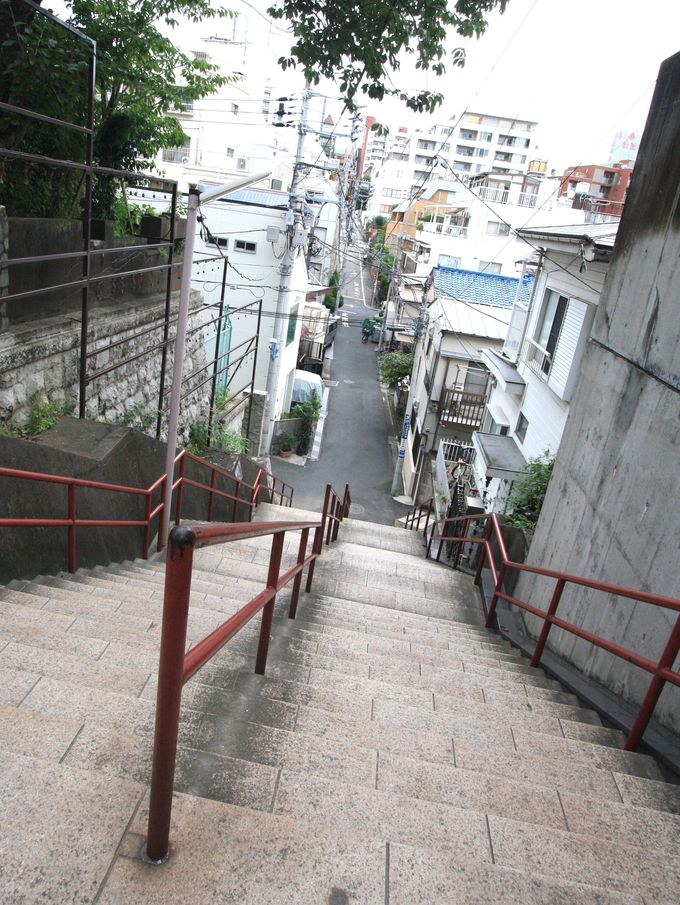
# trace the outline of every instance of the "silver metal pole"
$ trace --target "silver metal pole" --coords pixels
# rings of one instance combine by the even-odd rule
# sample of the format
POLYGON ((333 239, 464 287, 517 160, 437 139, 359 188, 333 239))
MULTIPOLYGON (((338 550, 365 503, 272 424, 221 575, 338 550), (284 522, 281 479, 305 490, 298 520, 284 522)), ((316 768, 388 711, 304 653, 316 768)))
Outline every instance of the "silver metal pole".
POLYGON ((164 503, 159 531, 161 540, 164 546, 169 532, 174 475, 174 463, 176 452, 181 389, 188 316, 192 266, 199 200, 199 194, 196 186, 190 186, 189 191, 186 224, 186 232, 183 259, 182 276, 180 288, 178 318, 174 349, 172 384, 168 425, 165 472, 164 503))

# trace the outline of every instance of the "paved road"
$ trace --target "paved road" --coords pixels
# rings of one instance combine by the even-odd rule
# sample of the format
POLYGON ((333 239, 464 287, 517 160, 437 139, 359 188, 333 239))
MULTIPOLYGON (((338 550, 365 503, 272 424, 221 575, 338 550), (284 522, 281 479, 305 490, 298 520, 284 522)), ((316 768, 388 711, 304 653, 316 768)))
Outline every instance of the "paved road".
MULTIPOLYGON (((272 463, 274 473, 295 487, 294 505, 321 512, 325 483, 330 483, 340 492, 348 482, 352 496, 352 515, 365 520, 389 525, 407 511, 407 507, 394 501, 390 494, 394 466, 389 439, 392 430, 387 409, 382 397, 377 370, 377 343, 362 344, 359 324, 365 316, 375 314, 375 310, 365 306, 362 297, 370 298, 371 286, 367 275, 363 276, 366 291, 362 292, 360 267, 351 261, 348 266, 349 274, 344 290, 345 303, 340 312, 352 325, 340 325, 336 336, 331 378, 339 384, 330 390, 329 407, 319 460, 301 468, 274 457, 272 463)), ((360 259, 359 250, 350 252, 352 258, 360 259)))

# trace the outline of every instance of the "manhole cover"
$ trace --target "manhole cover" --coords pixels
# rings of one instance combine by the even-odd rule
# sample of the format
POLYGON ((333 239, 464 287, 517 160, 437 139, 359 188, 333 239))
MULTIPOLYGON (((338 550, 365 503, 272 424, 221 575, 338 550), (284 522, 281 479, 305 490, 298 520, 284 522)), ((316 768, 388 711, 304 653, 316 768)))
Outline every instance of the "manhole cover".
POLYGON ((365 509, 362 505, 355 503, 351 503, 350 515, 361 514, 365 514, 365 509))

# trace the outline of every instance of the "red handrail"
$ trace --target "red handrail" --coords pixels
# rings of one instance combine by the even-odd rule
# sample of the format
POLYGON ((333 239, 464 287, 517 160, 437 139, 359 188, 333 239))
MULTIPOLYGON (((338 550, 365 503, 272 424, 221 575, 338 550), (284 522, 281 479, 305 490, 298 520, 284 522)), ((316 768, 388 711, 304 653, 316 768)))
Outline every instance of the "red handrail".
POLYGON ((170 534, 167 556, 152 773, 148 823, 147 856, 153 862, 161 863, 167 858, 182 687, 204 664, 262 609, 263 613, 255 667, 257 673, 264 675, 276 595, 290 580, 294 580, 288 617, 295 617, 302 572, 309 565, 308 575, 321 552, 323 526, 320 520, 242 524, 212 524, 190 527, 174 527, 170 534), (273 537, 266 587, 219 627, 185 653, 190 591, 194 550, 203 546, 268 535, 273 537), (279 575, 286 531, 301 531, 301 539, 295 565, 279 575), (315 531, 312 553, 306 553, 310 529, 315 531))
MULTIPOLYGON (((77 567, 76 532, 77 527, 143 527, 142 558, 147 559, 151 537, 151 526, 163 509, 163 490, 166 478, 165 474, 161 475, 148 488, 142 488, 4 467, 0 467, 0 477, 6 477, 67 486, 66 515, 61 518, 0 518, 0 527, 64 527, 68 528, 67 549, 67 567, 69 572, 75 572, 77 567), (81 519, 77 517, 77 488, 86 488, 106 492, 123 493, 145 497, 145 510, 143 519, 81 519), (152 505, 153 494, 160 489, 160 499, 156 506, 152 505)), ((232 501, 232 518, 236 517, 237 505, 248 507, 250 519, 257 504, 263 475, 272 479, 273 489, 269 492, 278 495, 282 505, 292 505, 293 488, 265 470, 260 469, 252 485, 216 465, 183 450, 174 459, 179 468, 179 476, 173 483, 173 490, 177 490, 176 507, 176 522, 181 518, 184 485, 207 491, 209 495, 209 520, 212 516, 214 499, 220 497, 232 501), (185 476, 185 464, 188 459, 210 470, 210 484, 205 484, 185 476), (219 490, 215 485, 219 475, 235 483, 235 493, 219 490), (241 490, 251 491, 247 496, 241 496, 241 490), (281 484, 281 490, 276 490, 276 481, 281 484)), ((165 540, 158 535, 158 551, 163 548, 165 540)))
POLYGON ((425 524, 423 530, 423 537, 426 538, 431 516, 434 509, 434 498, 430 498, 429 500, 409 510, 405 518, 404 528, 408 530, 420 530, 421 519, 425 516, 425 524))
POLYGON ((624 746, 624 750, 635 750, 640 742, 666 682, 680 686, 680 671, 672 669, 680 648, 680 599, 654 594, 551 569, 515 562, 509 558, 497 516, 492 513, 444 519, 433 524, 426 554, 429 558, 436 529, 443 526, 436 558, 439 561, 443 542, 456 542, 456 550, 453 567, 457 569, 464 542, 482 546, 474 581, 477 586, 480 582, 482 569, 487 561, 493 579, 494 589, 487 614, 486 627, 492 627, 498 600, 504 600, 544 621, 530 663, 534 667, 539 665, 552 625, 562 629, 650 673, 652 677, 646 694, 639 708, 624 746), (671 631, 659 660, 655 662, 631 650, 584 629, 556 615, 566 585, 576 585, 612 595, 677 612, 678 617, 671 631), (554 579, 556 583, 547 610, 543 610, 504 591, 503 586, 506 573, 511 569, 554 579), (483 537, 468 536, 469 525, 486 520, 486 530, 483 537), (455 523, 463 524, 462 533, 448 534, 449 526, 455 523), (498 563, 494 558, 492 543, 496 545, 500 556, 498 563))

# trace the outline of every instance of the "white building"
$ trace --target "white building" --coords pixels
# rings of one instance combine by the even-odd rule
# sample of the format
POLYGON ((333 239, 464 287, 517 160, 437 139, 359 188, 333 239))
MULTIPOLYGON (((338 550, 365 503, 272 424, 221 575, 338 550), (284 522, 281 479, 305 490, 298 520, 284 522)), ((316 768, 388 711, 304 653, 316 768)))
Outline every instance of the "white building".
POLYGON ((279 380, 276 392, 275 418, 289 408, 304 306, 308 285, 305 251, 301 246, 295 255, 289 290, 285 295, 283 316, 287 319, 283 349, 273 349, 271 343, 275 330, 275 315, 281 279, 280 262, 287 240, 288 194, 248 187, 204 208, 202 230, 196 238, 192 286, 202 292, 206 303, 217 304, 220 295, 224 265, 222 255, 227 259, 226 299, 230 313, 223 324, 223 335, 229 337, 229 342, 220 343, 220 355, 224 350, 224 368, 229 358, 230 391, 237 393, 252 386, 253 391, 265 392, 270 362, 274 354, 280 361, 279 380), (253 364, 256 354, 257 358, 253 383, 253 364), (243 356, 240 367, 234 367, 243 356), (259 329, 259 340, 254 341, 259 329), (259 300, 262 309, 259 317, 259 300))
POLYGON ((540 261, 530 302, 518 300, 514 307, 506 341, 501 352, 485 351, 481 359, 495 379, 489 400, 482 430, 472 435, 476 453, 474 469, 478 489, 485 494, 486 508, 501 512, 513 482, 522 476, 529 459, 557 452, 565 425, 571 399, 610 260, 618 224, 581 225, 524 229, 520 234, 540 250, 540 261))
POLYGON ((517 296, 526 301, 531 293, 533 275, 525 274, 522 279, 470 272, 449 268, 435 268, 432 272, 432 285, 427 294, 427 316, 419 338, 415 341, 412 379, 410 425, 403 472, 405 495, 414 497, 426 454, 434 450, 440 440, 447 440, 470 446, 473 431, 481 426, 488 394, 489 374, 484 363, 484 353, 489 350, 500 351, 505 340, 514 300, 517 296))
POLYGON ((481 173, 489 173, 499 176, 525 175, 528 171, 530 162, 535 158, 535 122, 501 117, 489 114, 466 112, 460 117, 453 116, 450 121, 433 125, 430 129, 413 131, 407 140, 384 147, 384 160, 380 166, 376 165, 372 177, 376 187, 369 209, 370 216, 389 213, 395 205, 418 194, 431 179, 441 177, 449 168, 465 179, 481 173))

